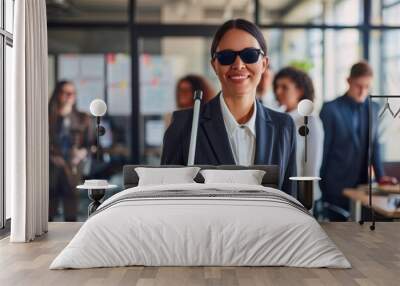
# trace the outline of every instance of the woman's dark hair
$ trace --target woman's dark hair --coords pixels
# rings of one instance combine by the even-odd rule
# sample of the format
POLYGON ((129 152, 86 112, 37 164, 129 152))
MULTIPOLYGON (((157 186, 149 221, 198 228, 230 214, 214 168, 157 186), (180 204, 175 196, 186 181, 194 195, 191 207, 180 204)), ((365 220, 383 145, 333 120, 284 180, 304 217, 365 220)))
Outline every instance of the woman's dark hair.
MULTIPOLYGON (((57 82, 55 87, 50 98, 49 106, 50 110, 52 108, 57 108, 57 110, 60 106, 59 99, 59 97, 65 85, 69 84, 73 85, 74 84, 70 81, 66 80, 62 80, 57 82)), ((76 103, 74 106, 74 110, 76 107, 76 103)))
POLYGON ((277 86, 277 81, 280 79, 284 78, 288 78, 292 81, 293 81, 297 88, 299 88, 303 93, 303 94, 299 101, 305 99, 310 99, 308 100, 314 101, 315 94, 312 80, 308 75, 307 73, 297 68, 291 67, 286 67, 282 69, 275 75, 273 82, 273 87, 274 91, 276 90, 277 86))
POLYGON ((229 20, 220 26, 214 36, 210 51, 212 59, 214 55, 220 42, 223 37, 229 30, 233 29, 237 29, 245 31, 252 35, 258 42, 261 48, 265 55, 267 55, 267 45, 264 37, 260 29, 256 25, 249 21, 242 19, 233 19, 229 20))
MULTIPOLYGON (((206 103, 207 102, 215 95, 215 93, 213 89, 206 79, 201 76, 192 74, 189 74, 178 80, 176 90, 178 90, 180 84, 185 81, 189 82, 191 86, 193 92, 196 90, 202 90, 203 92, 203 97, 202 102, 206 103)), ((178 93, 175 95, 178 96, 178 93)), ((178 99, 177 97, 177 101, 178 103, 178 99)))
MULTIPOLYGON (((63 89, 65 85, 70 84, 74 84, 70 81, 64 80, 60 80, 62 81, 57 82, 50 99, 49 104, 49 127, 51 136, 55 131, 53 129, 55 128, 56 124, 59 114, 58 114, 60 106, 59 98, 63 89)), ((76 102, 73 106, 73 112, 77 112, 76 102)))

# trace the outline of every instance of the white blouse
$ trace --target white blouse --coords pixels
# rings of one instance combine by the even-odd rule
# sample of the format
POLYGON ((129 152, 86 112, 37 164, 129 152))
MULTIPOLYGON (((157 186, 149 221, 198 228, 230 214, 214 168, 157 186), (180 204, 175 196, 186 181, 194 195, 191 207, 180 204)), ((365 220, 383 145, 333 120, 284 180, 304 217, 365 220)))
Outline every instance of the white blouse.
POLYGON ((221 92, 220 98, 220 102, 222 114, 224 122, 227 132, 230 145, 234 158, 236 164, 246 166, 253 165, 254 163, 255 152, 256 136, 255 126, 256 118, 256 114, 257 110, 255 100, 254 105, 253 113, 249 121, 244 124, 239 124, 234 117, 227 106, 221 92))

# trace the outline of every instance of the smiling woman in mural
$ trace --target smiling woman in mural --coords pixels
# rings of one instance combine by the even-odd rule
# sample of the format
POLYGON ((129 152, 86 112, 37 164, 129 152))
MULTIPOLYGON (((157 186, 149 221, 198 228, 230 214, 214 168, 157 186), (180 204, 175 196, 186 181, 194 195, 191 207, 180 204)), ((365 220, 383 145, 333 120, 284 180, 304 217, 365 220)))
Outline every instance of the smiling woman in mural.
MULTIPOLYGON (((296 173, 295 124, 289 115, 270 110, 256 100, 256 88, 268 64, 266 44, 261 32, 254 24, 244 20, 231 20, 222 25, 217 32, 211 47, 211 64, 223 88, 215 98, 201 106, 194 165, 219 165, 213 167, 187 166, 165 166, 161 167, 129 165, 124 166, 124 190, 103 202, 70 243, 52 262, 50 269, 101 267, 132 265, 159 266, 278 266, 350 268, 350 264, 328 237, 306 208, 288 194, 295 195, 295 189, 288 178, 296 173), (204 177, 204 183, 194 180, 200 176, 204 177), (226 166, 222 165, 246 165, 242 166, 226 166), (271 165, 245 167, 252 165, 271 165)), ((172 122, 165 134, 162 159, 163 164, 187 165, 193 109, 185 109, 174 112, 172 122)))
MULTIPOLYGON (((196 152, 195 164, 226 165, 255 165, 274 164, 280 166, 280 189, 290 194, 295 194, 295 187, 288 178, 296 175, 296 146, 295 129, 293 121, 288 115, 276 112, 263 106, 256 98, 256 89, 262 74, 268 66, 267 47, 266 42, 259 28, 251 22, 241 19, 227 21, 219 28, 214 37, 211 48, 211 64, 219 80, 222 89, 216 97, 202 107, 200 113, 196 152)), ((175 111, 171 124, 165 134, 161 164, 187 164, 193 109, 175 111)))

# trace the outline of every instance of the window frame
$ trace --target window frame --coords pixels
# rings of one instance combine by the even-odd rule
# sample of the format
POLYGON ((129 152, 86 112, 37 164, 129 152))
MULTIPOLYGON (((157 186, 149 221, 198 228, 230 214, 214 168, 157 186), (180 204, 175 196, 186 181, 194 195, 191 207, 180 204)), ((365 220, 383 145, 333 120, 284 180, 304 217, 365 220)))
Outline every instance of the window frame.
MULTIPOLYGON (((13 48, 13 34, 6 30, 6 0, 0 0, 0 4, 1 8, 0 11, 1 15, 0 28, 0 119, 1 117, 0 124, 0 236, 9 233, 10 227, 10 219, 7 219, 6 214, 6 199, 5 176, 5 153, 6 155, 5 146, 5 134, 6 130, 5 115, 6 88, 6 84, 9 84, 5 81, 6 65, 6 46, 13 48)), ((8 0, 12 2, 13 8, 12 10, 14 14, 15 8, 15 0, 8 0)), ((14 20, 14 15, 12 17, 14 20)))

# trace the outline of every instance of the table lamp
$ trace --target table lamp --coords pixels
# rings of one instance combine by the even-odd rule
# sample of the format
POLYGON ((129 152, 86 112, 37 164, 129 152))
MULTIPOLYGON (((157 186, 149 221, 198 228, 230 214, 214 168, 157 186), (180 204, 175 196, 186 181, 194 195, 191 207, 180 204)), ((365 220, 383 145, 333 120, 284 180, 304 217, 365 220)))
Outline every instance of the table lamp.
MULTIPOLYGON (((77 189, 83 189, 88 191, 88 195, 92 202, 88 205, 88 216, 94 213, 100 205, 105 195, 106 189, 112 189, 118 186, 108 184, 107 180, 100 180, 96 179, 94 180, 85 180, 84 184, 77 186, 77 189)), ((96 149, 97 161, 99 161, 99 156, 100 136, 103 136, 106 132, 105 128, 101 124, 101 117, 106 113, 107 109, 107 105, 103 100, 99 99, 94 99, 90 104, 90 111, 92 115, 96 117, 96 149)))
POLYGON ((305 138, 305 142, 304 159, 306 163, 307 161, 307 137, 309 133, 308 122, 308 117, 312 114, 314 106, 312 101, 307 99, 303 99, 298 105, 298 111, 301 116, 304 116, 304 125, 300 127, 298 131, 300 135, 304 137, 305 138))
POLYGON ((107 106, 105 102, 103 100, 99 99, 94 99, 90 104, 90 111, 92 115, 96 117, 96 149, 97 159, 99 162, 99 149, 100 143, 99 139, 101 135, 102 137, 106 132, 105 128, 100 124, 101 122, 101 117, 105 114, 107 110, 107 106))
MULTIPOLYGON (((302 176, 300 177, 290 177, 289 179, 297 182, 298 191, 297 198, 309 211, 313 205, 313 189, 314 181, 320 180, 322 178, 310 176, 302 176)), ((308 134, 310 133, 310 129, 308 127, 308 117, 312 114, 314 106, 313 101, 307 99, 301 100, 298 105, 298 111, 301 116, 304 116, 304 125, 301 126, 298 131, 300 135, 305 138, 304 162, 307 163, 307 147, 308 149, 307 140, 308 134)))

